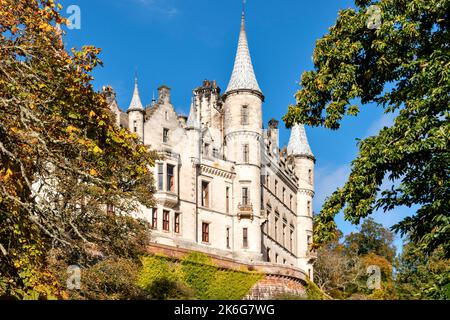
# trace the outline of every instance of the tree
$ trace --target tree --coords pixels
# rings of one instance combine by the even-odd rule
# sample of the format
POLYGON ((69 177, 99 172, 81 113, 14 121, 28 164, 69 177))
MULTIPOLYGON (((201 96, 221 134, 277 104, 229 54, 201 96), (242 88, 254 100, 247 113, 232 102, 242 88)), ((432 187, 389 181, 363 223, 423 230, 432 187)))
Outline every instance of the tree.
POLYGON ((4 0, 0 4, 0 242, 6 253, 0 252, 0 294, 21 298, 31 294, 33 298, 58 294, 58 286, 53 275, 46 270, 46 252, 55 250, 66 263, 88 266, 103 258, 114 256, 136 259, 148 240, 148 225, 127 216, 142 205, 153 206, 154 185, 151 171, 156 155, 140 143, 137 136, 117 127, 103 95, 93 90, 90 72, 101 63, 97 56, 101 50, 88 45, 80 51, 67 52, 62 42, 62 33, 58 25, 66 23, 59 13, 62 7, 51 0, 4 0), (115 208, 115 212, 106 212, 106 207, 115 208))
POLYGON ((445 259, 443 249, 439 248, 429 255, 425 254, 419 250, 411 242, 406 242, 396 268, 396 284, 397 290, 401 299, 429 299, 438 300, 436 299, 446 300, 450 299, 450 259, 445 259))
POLYGON ((450 257, 450 132, 449 112, 450 96, 450 54, 449 50, 450 0, 383 0, 377 1, 355 0, 356 8, 341 10, 336 23, 323 38, 317 41, 313 57, 315 70, 303 73, 301 87, 296 96, 297 104, 290 107, 284 119, 288 127, 298 122, 314 126, 323 126, 334 130, 338 129, 344 116, 356 116, 360 111, 360 107, 374 102, 387 113, 397 113, 394 125, 381 130, 377 135, 358 142, 359 154, 352 164, 352 170, 347 182, 327 199, 316 221, 315 243, 319 245, 333 238, 336 227, 334 216, 343 209, 346 219, 356 224, 378 209, 391 210, 398 206, 420 206, 416 213, 392 227, 394 231, 409 235, 412 242, 426 252, 432 252, 441 245, 446 256, 450 257), (379 26, 370 23, 377 10, 369 9, 375 3, 381 13, 379 26), (388 190, 380 190, 385 177, 397 185, 388 190))
POLYGON ((359 255, 365 255, 372 253, 385 258, 391 263, 393 262, 396 253, 396 249, 392 242, 394 237, 392 232, 385 228, 380 224, 375 222, 372 218, 367 218, 361 225, 358 232, 347 235, 344 243, 347 251, 354 251, 359 255))
MULTIPOLYGON (((395 254, 395 248, 392 244, 393 237, 392 233, 381 225, 369 218, 364 221, 358 232, 354 232, 346 236, 342 242, 335 240, 323 246, 318 249, 318 257, 314 267, 315 272, 314 277, 315 281, 321 289, 334 298, 339 299, 389 299, 396 298, 395 289, 393 278, 393 265, 395 254), (377 289, 369 288, 367 284, 368 276, 368 270, 372 270, 374 266, 378 268, 380 272, 380 283, 381 287, 377 289)), ((336 238, 342 238, 340 231, 336 238)))

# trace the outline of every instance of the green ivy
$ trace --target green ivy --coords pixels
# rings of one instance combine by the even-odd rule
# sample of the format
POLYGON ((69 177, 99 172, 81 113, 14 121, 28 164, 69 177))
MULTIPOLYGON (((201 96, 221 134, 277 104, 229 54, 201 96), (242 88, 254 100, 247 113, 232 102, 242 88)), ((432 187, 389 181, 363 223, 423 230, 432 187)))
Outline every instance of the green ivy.
POLYGON ((207 255, 199 253, 191 253, 180 261, 177 261, 161 255, 147 256, 142 259, 143 265, 138 282, 139 286, 144 290, 150 299, 188 299, 211 300, 240 300, 244 298, 251 289, 264 275, 260 273, 239 270, 222 269, 215 265, 207 255))

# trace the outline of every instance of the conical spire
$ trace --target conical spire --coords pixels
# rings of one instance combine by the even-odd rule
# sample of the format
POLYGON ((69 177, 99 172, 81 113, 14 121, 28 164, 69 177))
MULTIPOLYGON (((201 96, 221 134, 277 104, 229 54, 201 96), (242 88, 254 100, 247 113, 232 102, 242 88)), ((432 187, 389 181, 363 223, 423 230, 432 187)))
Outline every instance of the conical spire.
POLYGON ((305 156, 314 157, 314 156, 309 145, 304 125, 302 124, 296 124, 291 131, 291 135, 287 149, 289 155, 301 155, 305 156))
POLYGON ((194 102, 194 100, 192 100, 191 105, 189 116, 186 124, 188 127, 197 128, 199 127, 197 119, 197 115, 196 108, 194 102))
POLYGON ((232 74, 226 93, 234 90, 245 89, 253 90, 261 92, 260 88, 257 81, 252 63, 245 27, 245 12, 243 9, 242 16, 241 27, 239 39, 237 52, 235 60, 234 67, 232 74))
POLYGON ((133 97, 128 110, 130 111, 135 110, 144 110, 139 94, 138 84, 138 80, 136 76, 135 79, 135 81, 133 97))

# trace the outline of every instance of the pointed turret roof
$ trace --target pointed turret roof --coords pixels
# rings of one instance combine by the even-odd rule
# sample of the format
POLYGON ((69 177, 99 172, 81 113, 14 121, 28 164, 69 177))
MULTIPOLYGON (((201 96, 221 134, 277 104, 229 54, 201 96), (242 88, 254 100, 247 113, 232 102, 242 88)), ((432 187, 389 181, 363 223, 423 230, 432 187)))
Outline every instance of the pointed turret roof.
POLYGON ((287 149, 289 155, 301 155, 305 156, 314 157, 309 144, 304 125, 302 124, 296 124, 291 130, 291 135, 287 149))
POLYGON ((194 102, 195 101, 192 101, 189 116, 187 121, 186 124, 188 127, 197 128, 199 127, 197 119, 197 115, 196 108, 194 102))
POLYGON ((254 71, 253 67, 246 33, 245 24, 245 13, 243 10, 242 14, 241 27, 238 45, 237 52, 235 60, 234 67, 230 81, 227 89, 225 93, 235 90, 244 89, 254 90, 261 93, 261 90, 258 84, 254 71))
POLYGON ((136 76, 135 80, 134 91, 133 95, 132 100, 128 109, 128 111, 136 110, 140 110, 138 111, 144 110, 143 105, 140 98, 139 93, 138 84, 138 80, 136 76))

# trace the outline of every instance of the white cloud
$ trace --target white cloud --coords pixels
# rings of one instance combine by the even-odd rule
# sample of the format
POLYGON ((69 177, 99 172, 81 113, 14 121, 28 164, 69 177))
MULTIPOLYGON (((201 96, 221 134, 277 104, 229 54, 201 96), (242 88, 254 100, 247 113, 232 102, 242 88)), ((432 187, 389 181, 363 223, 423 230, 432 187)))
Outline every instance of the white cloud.
POLYGON ((323 204, 326 198, 330 196, 338 187, 342 187, 348 179, 350 172, 350 167, 345 165, 335 168, 329 166, 321 167, 317 167, 315 176, 316 184, 316 190, 315 203, 316 211, 319 211, 323 204))
POLYGON ((373 136, 378 135, 378 134, 382 128, 386 127, 390 127, 394 124, 394 120, 397 115, 392 113, 387 113, 389 114, 383 114, 380 118, 373 122, 371 126, 369 128, 366 134, 367 138, 369 136, 373 136))
POLYGON ((179 11, 175 6, 171 4, 166 0, 131 0, 138 3, 146 7, 146 8, 154 13, 167 17, 173 17, 178 15, 179 11))

